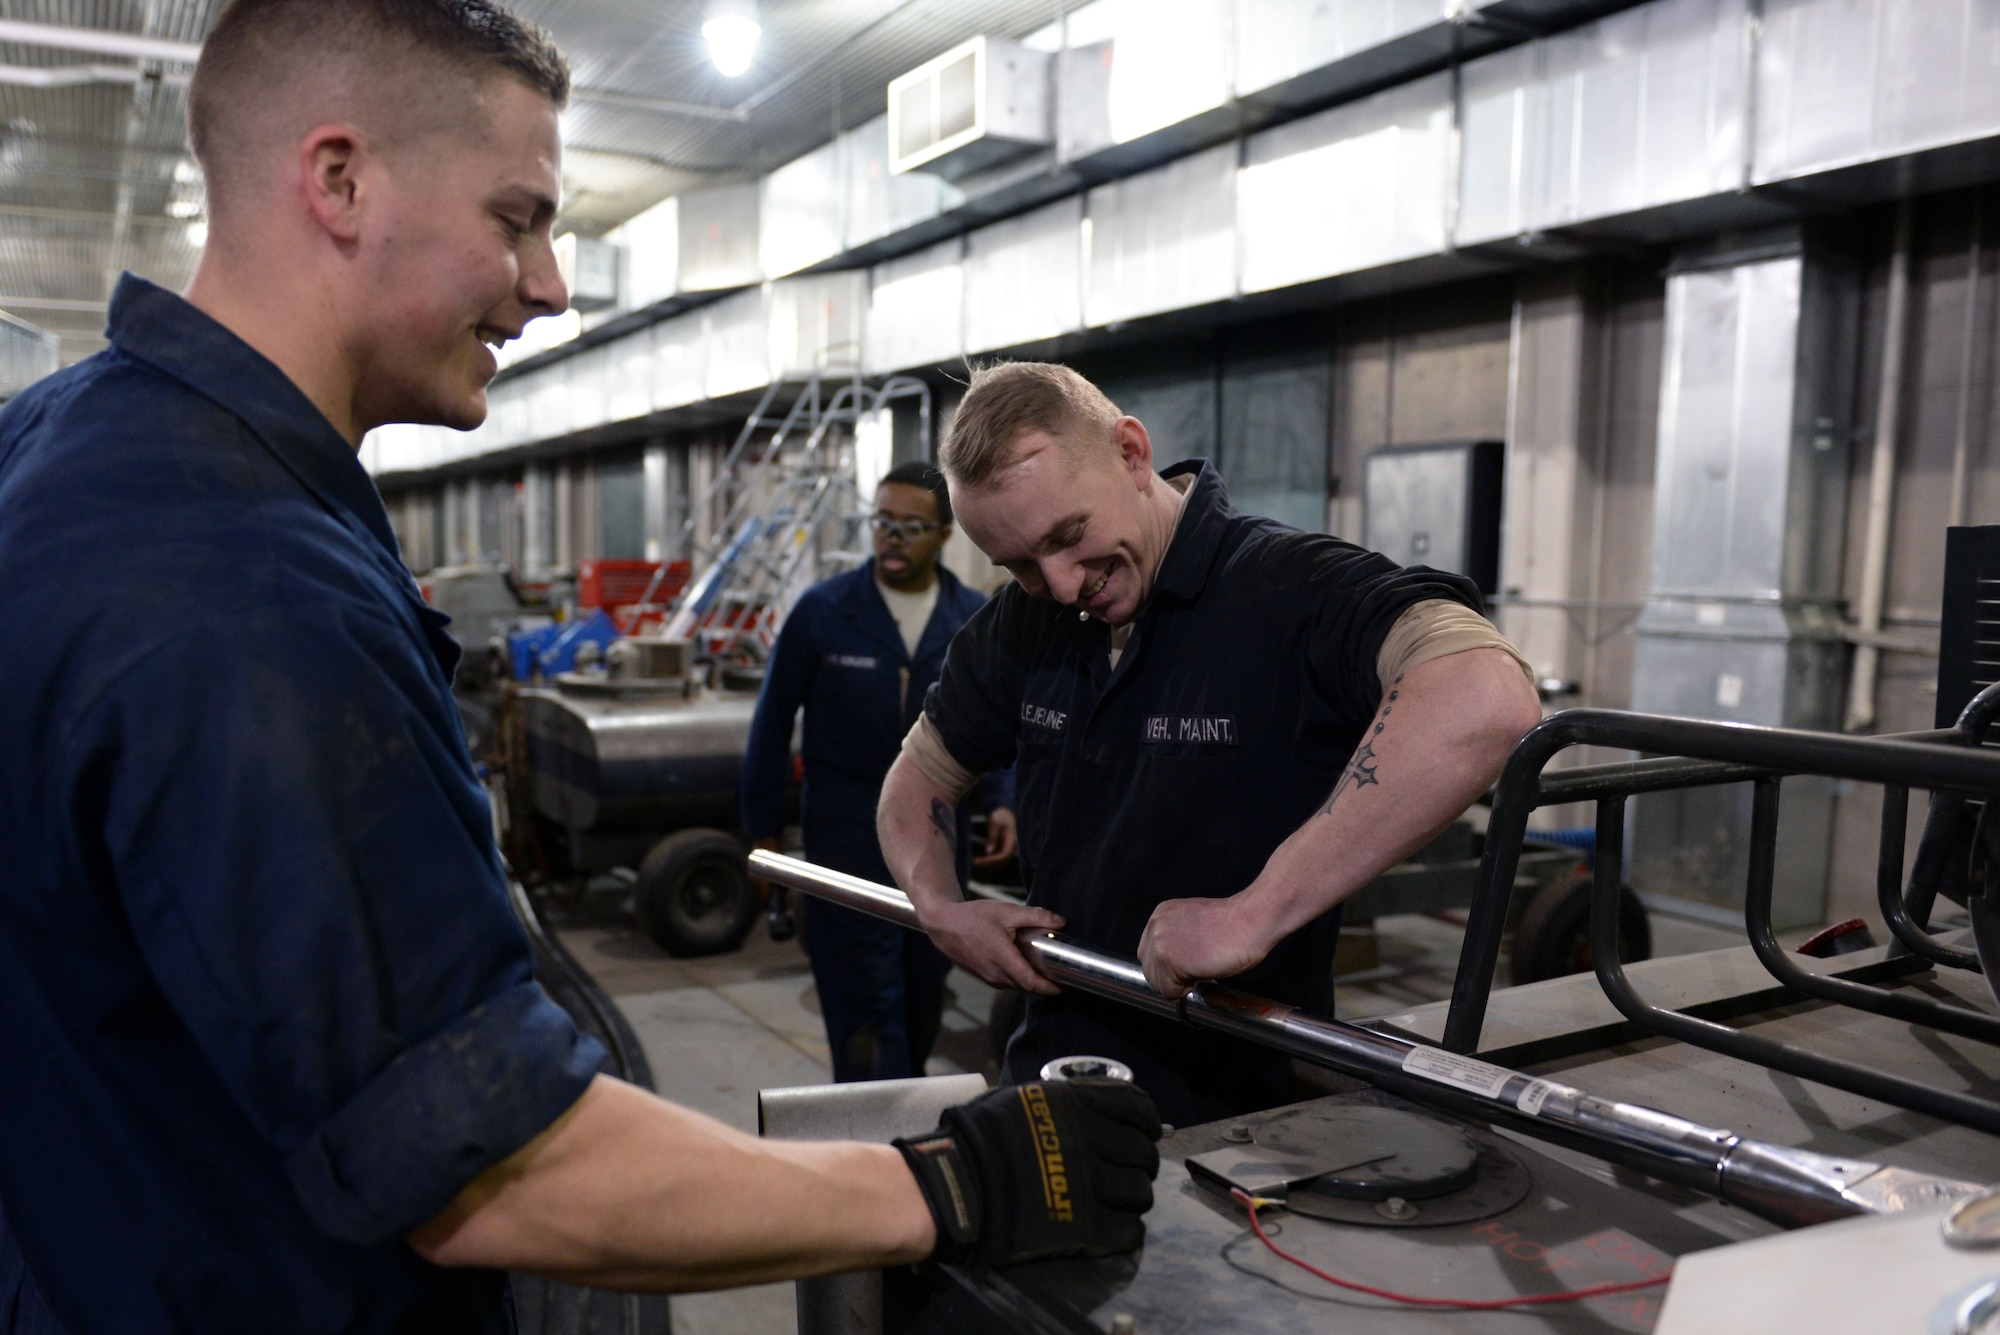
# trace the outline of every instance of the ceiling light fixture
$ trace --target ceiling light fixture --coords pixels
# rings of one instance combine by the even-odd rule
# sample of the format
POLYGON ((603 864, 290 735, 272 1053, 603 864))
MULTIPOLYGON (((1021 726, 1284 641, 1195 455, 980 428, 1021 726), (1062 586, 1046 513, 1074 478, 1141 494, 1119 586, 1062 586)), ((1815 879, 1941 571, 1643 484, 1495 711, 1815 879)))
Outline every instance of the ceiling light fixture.
POLYGON ((755 0, 712 0, 702 30, 711 60, 718 72, 728 78, 735 78, 745 73, 752 63, 761 32, 755 0))

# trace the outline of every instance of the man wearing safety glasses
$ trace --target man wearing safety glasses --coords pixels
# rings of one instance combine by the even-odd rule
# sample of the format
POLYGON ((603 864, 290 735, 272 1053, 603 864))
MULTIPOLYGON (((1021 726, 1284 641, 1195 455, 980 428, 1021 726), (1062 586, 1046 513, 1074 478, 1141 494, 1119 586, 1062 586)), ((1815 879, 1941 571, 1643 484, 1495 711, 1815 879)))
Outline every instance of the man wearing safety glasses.
MULTIPOLYGON (((773 651, 751 729, 743 770, 741 810, 745 832, 761 847, 775 850, 784 820, 786 777, 795 717, 804 708, 802 828, 807 859, 878 883, 891 880, 876 836, 875 813, 881 785, 938 674, 951 639, 986 600, 938 562, 953 520, 944 479, 926 465, 910 462, 888 472, 874 495, 871 562, 808 589, 789 614, 773 651)), ((941 1021, 948 960, 922 935, 815 899, 802 906, 803 928, 838 1082, 920 1076, 941 1021)), ((985 852, 972 859, 966 810, 960 807, 953 832, 958 875, 1008 859, 1015 849, 1011 769, 987 776, 981 792, 989 814, 985 852)))

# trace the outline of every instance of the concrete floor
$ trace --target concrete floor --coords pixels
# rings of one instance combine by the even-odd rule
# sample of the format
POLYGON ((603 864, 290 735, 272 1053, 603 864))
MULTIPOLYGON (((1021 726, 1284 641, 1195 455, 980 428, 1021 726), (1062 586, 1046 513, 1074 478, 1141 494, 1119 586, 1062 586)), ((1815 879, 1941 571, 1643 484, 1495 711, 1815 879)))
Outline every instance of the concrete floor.
MULTIPOLYGON (((686 962, 669 958, 640 934, 617 895, 602 895, 580 908, 551 915, 563 942, 621 1006, 645 1048, 661 1095, 755 1134, 757 1090, 829 1082, 830 1062, 807 961, 797 942, 770 943, 760 926, 736 954, 686 962)), ((1445 998, 1449 993, 1463 931, 1448 921, 1405 914, 1377 920, 1380 965, 1337 984, 1337 1012, 1344 1019, 1359 1019, 1445 998)), ((675 1297, 672 1306, 675 1335, 797 1335, 792 1285, 773 1284, 728 1292, 675 1297)), ((994 991, 963 971, 953 970, 942 1035, 927 1070, 934 1075, 976 1070, 993 1079, 999 1066, 985 1031, 994 991)), ((1741 933, 1654 915, 1655 956, 1673 955, 1743 944, 1741 933)))

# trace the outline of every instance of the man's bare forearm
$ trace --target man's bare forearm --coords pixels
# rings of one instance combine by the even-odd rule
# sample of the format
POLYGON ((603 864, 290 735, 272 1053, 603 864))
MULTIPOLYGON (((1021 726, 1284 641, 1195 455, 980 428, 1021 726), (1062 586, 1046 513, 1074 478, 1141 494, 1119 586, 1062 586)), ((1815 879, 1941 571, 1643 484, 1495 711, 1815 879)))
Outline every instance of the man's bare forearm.
POLYGON ((1243 893, 1244 910, 1260 921, 1271 943, 1300 928, 1427 843, 1454 820, 1494 781, 1516 741, 1540 716, 1539 702, 1516 661, 1502 651, 1481 649, 1421 663, 1389 687, 1360 744, 1320 809, 1273 853, 1256 882, 1243 893))
POLYGON ((921 916, 941 905, 960 901, 964 896, 956 873, 958 798, 942 789, 906 757, 899 756, 886 776, 878 806, 878 837, 887 865, 898 886, 908 893, 921 916))
POLYGON ((624 1083, 599 1076, 574 1107, 527 1147, 475 1180, 450 1207, 410 1237, 411 1245, 433 1264, 517 1270, 584 1285, 640 1291, 690 1291, 911 1262, 929 1255, 936 1241, 931 1214, 900 1153, 892 1147, 840 1142, 791 1142, 759 1140, 624 1083))
POLYGON ((1060 930, 1064 920, 1047 910, 1014 903, 965 898, 956 870, 958 828, 956 800, 906 757, 899 757, 886 777, 878 809, 878 836, 890 873, 911 898, 926 934, 947 957, 991 985, 1051 995, 1059 989, 1042 977, 1020 947, 1016 934, 1024 929, 1060 930))

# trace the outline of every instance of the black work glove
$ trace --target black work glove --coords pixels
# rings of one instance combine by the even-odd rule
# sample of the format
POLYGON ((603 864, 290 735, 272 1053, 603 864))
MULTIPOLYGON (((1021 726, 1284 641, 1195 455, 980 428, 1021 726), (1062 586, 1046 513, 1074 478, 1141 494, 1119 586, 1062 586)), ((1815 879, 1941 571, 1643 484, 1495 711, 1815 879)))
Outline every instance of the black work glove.
POLYGON ((1152 1206, 1161 1124, 1152 1099, 1134 1084, 1110 1079, 1070 1079, 1003 1087, 943 1114, 939 1128, 925 1136, 896 1140, 925 1196, 938 1226, 936 1260, 997 1266, 1060 1256, 1101 1256, 1137 1249, 1144 1236, 1141 1216, 1152 1206))

